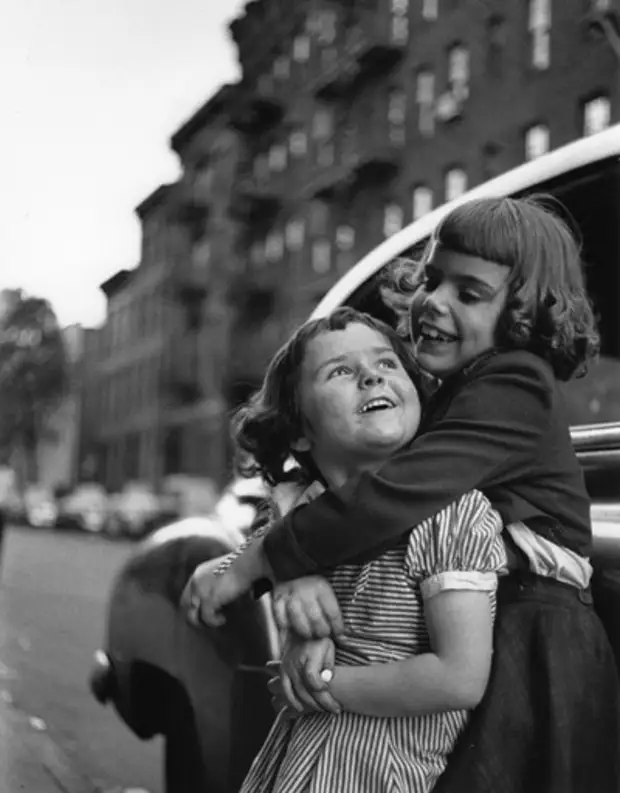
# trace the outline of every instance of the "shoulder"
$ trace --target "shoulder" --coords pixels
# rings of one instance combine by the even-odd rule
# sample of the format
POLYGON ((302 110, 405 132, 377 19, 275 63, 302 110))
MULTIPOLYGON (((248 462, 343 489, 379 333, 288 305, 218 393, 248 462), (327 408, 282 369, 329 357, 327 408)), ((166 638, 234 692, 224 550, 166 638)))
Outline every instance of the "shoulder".
POLYGON ((509 351, 501 351, 481 360, 479 364, 474 366, 470 374, 472 378, 484 377, 499 375, 510 378, 510 376, 539 383, 549 389, 553 389, 557 381, 550 365, 542 358, 526 350, 511 350, 509 351))
POLYGON ((554 401, 557 388, 557 383, 553 371, 547 362, 530 352, 522 350, 499 352, 482 359, 468 370, 461 382, 460 390, 476 397, 483 405, 488 405, 491 409, 505 407, 512 402, 526 400, 528 404, 537 403, 548 409, 554 401))
POLYGON ((488 498, 480 490, 471 490, 462 496, 436 515, 433 520, 436 530, 443 531, 448 531, 452 534, 459 534, 475 525, 482 526, 487 525, 492 529, 501 531, 501 519, 499 515, 493 508, 488 498))
POLYGON ((502 538, 503 523, 499 514, 484 495, 479 490, 471 490, 434 516, 414 529, 410 539, 407 560, 410 569, 435 573, 442 570, 499 569, 504 562, 504 548, 502 538))

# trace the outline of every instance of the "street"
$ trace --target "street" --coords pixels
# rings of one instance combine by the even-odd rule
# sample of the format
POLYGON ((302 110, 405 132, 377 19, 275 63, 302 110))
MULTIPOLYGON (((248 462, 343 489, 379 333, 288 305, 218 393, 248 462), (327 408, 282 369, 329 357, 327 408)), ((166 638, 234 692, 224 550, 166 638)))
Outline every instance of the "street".
POLYGON ((38 729, 45 730, 66 754, 72 763, 102 791, 118 791, 135 788, 154 793, 161 793, 161 742, 141 743, 123 724, 112 709, 99 706, 90 694, 87 681, 93 652, 103 641, 107 593, 115 572, 132 550, 132 545, 84 535, 13 527, 6 531, 0 585, 0 694, 29 716, 38 729))

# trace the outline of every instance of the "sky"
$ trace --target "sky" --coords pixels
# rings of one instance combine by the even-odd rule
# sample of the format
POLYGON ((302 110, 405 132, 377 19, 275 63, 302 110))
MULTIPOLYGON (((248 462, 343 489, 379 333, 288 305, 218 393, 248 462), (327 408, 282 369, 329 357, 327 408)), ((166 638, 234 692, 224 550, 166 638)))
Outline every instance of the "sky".
POLYGON ((0 34, 0 289, 22 287, 29 293, 49 299, 63 325, 78 322, 88 326, 98 325, 105 315, 105 302, 98 286, 115 271, 134 267, 138 263, 140 231, 134 208, 160 184, 174 180, 180 173, 176 156, 168 149, 169 137, 223 83, 238 78, 237 56, 225 25, 243 9, 241 0, 3 0, 0 34))

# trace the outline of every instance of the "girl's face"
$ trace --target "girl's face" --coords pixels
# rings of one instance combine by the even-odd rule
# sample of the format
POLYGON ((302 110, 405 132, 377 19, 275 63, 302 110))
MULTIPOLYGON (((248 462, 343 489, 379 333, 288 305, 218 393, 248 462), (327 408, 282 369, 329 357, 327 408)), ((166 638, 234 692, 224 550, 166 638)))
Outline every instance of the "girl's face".
POLYGON ((308 343, 302 365, 299 392, 300 406, 304 421, 304 434, 295 447, 299 451, 308 451, 331 486, 337 486, 363 468, 384 460, 410 440, 417 430, 420 418, 420 402, 416 388, 393 349, 389 340, 376 330, 362 323, 353 322, 341 330, 322 333, 308 343))
POLYGON ((505 306, 510 267, 436 246, 432 252, 424 268, 422 284, 414 296, 411 308, 411 332, 414 351, 420 366, 439 379, 443 379, 459 371, 477 357, 495 346, 495 334, 498 320, 505 306))

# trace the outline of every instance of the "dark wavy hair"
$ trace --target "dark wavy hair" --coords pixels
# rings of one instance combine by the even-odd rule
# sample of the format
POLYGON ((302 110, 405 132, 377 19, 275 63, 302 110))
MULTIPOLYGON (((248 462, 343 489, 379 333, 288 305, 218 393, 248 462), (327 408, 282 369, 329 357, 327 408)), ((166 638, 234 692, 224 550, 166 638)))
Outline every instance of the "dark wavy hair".
POLYGON ((527 349, 549 362, 558 379, 565 381, 586 373, 588 361, 596 357, 599 351, 600 339, 591 302, 587 294, 580 245, 567 220, 559 216, 559 210, 569 219, 568 212, 553 197, 540 195, 521 199, 505 198, 483 198, 466 202, 454 208, 441 220, 433 233, 420 262, 400 260, 393 267, 390 286, 383 289, 385 300, 400 317, 399 332, 403 332, 405 311, 409 309, 420 286, 425 263, 436 245, 458 252, 508 266, 510 271, 507 300, 496 329, 497 349, 527 349))
POLYGON ((325 332, 344 330, 351 323, 360 323, 374 329, 388 340, 420 394, 420 401, 424 402, 424 382, 407 341, 388 325, 368 314, 344 306, 325 317, 311 320, 304 323, 278 351, 270 362, 260 389, 247 403, 238 410, 232 421, 233 438, 238 450, 237 468, 240 474, 246 476, 262 475, 271 486, 296 478, 309 482, 321 477, 309 453, 295 452, 290 446, 304 434, 299 395, 301 369, 308 345, 314 338, 325 332), (291 471, 287 464, 293 456, 299 467, 291 471))

